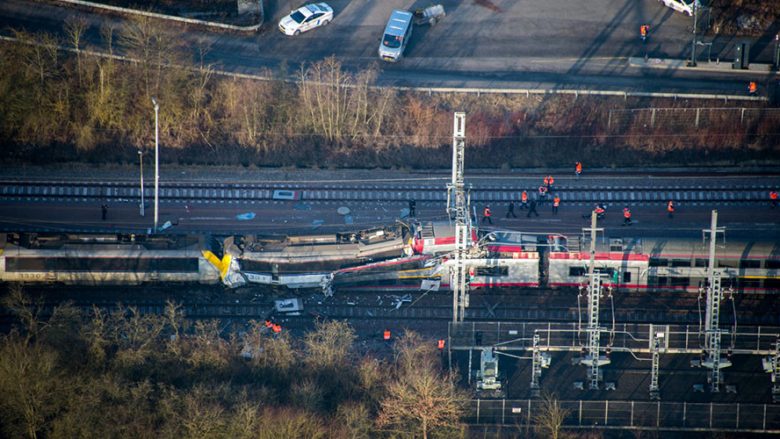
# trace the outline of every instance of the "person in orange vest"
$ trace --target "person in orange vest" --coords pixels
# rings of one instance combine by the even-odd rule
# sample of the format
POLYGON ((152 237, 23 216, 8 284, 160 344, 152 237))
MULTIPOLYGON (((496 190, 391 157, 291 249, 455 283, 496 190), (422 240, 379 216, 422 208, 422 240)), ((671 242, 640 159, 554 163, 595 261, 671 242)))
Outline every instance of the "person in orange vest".
MULTIPOLYGON (((597 203, 593 211, 597 214, 597 219, 604 219, 606 210, 601 204, 602 203, 597 203)), ((585 219, 590 219, 592 214, 590 213, 581 216, 585 219)))
POLYGON ((667 204, 667 210, 668 216, 670 219, 673 218, 675 210, 675 206, 674 205, 673 200, 669 200, 667 204))
POLYGON ((560 204, 560 197, 557 195, 555 195, 555 196, 553 199, 552 211, 553 215, 557 215, 559 206, 560 204))
POLYGON ((437 345, 437 346, 439 350, 443 350, 445 347, 445 340, 443 339, 439 339, 437 345))
POLYGON ((771 190, 773 191, 770 191, 769 195, 771 202, 771 208, 773 208, 777 207, 778 201, 778 192, 775 190, 771 190))
POLYGON ((632 216, 631 212, 628 207, 627 205, 623 210, 624 221, 623 226, 627 226, 626 225, 630 226, 632 223, 631 216, 632 216))
POLYGON ((649 31, 649 25, 645 24, 644 24, 640 26, 640 35, 643 42, 646 41, 647 36, 649 31))
POLYGON ((750 95, 755 95, 757 92, 757 83, 754 81, 750 81, 752 82, 749 82, 748 90, 750 95))
POLYGON ((271 328, 273 325, 271 321, 269 320, 265 320, 264 324, 266 328, 271 328))
POLYGON ((520 209, 527 209, 528 207, 528 196, 527 191, 523 190, 521 194, 521 204, 520 209))
POLYGON ((549 192, 553 193, 554 177, 550 175, 549 177, 548 175, 548 183, 547 187, 549 191, 549 192))
POLYGON ((273 332, 277 334, 280 333, 281 333, 282 329, 281 325, 275 324, 273 324, 272 329, 273 332))
POLYGON ((491 218, 492 214, 489 206, 486 206, 483 211, 483 217, 481 221, 481 223, 485 223, 486 221, 490 224, 493 225, 492 220, 491 218))
POLYGON ((385 329, 383 333, 383 340, 386 341, 390 341, 391 337, 391 332, 389 329, 385 329))
POLYGON ((549 188, 549 176, 546 176, 543 178, 543 182, 544 186, 549 188))
POLYGON ((578 161, 575 165, 575 174, 578 178, 581 175, 583 167, 582 168, 582 163, 578 161))

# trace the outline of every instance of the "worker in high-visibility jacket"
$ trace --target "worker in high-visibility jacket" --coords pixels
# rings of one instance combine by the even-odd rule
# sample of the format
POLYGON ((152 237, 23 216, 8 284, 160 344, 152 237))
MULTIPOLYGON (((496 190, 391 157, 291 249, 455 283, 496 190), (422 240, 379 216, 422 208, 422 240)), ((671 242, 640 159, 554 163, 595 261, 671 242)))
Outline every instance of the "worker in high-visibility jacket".
POLYGON ((771 208, 773 208, 777 207, 778 201, 778 193, 776 190, 772 190, 769 194, 770 199, 771 203, 771 208))
POLYGON ((272 329, 272 331, 276 334, 277 334, 281 333, 282 329, 281 325, 277 324, 273 324, 272 329))
POLYGON ((752 82, 749 82, 748 90, 750 95, 755 95, 757 92, 757 83, 754 81, 750 81, 752 82))
POLYGON ((551 175, 546 178, 548 178, 548 182, 547 187, 550 193, 551 192, 552 194, 553 190, 553 187, 555 180, 553 176, 551 175))
POLYGON ((523 190, 521 194, 521 202, 520 209, 527 209, 528 207, 528 195, 527 191, 523 190))
POLYGON ((627 205, 623 210, 624 221, 623 226, 628 225, 629 227, 632 223, 631 219, 632 215, 630 210, 627 205))
POLYGON ((673 218, 675 210, 675 208, 673 200, 669 200, 667 204, 667 210, 668 216, 670 219, 673 218))
POLYGON ((489 206, 486 206, 483 211, 483 217, 481 221, 483 223, 487 222, 492 225, 492 220, 491 218, 492 214, 489 206))
POLYGON ((437 346, 439 350, 443 350, 445 347, 445 340, 443 339, 439 339, 437 345, 437 346))
POLYGON ((560 204, 560 197, 557 195, 555 195, 555 196, 553 199, 552 211, 553 215, 557 215, 559 206, 560 204))
POLYGON ((390 341, 391 337, 391 332, 389 329, 385 329, 383 333, 383 340, 386 341, 390 341))
POLYGON ((582 163, 578 161, 575 165, 575 174, 578 178, 581 174, 583 169, 582 163))

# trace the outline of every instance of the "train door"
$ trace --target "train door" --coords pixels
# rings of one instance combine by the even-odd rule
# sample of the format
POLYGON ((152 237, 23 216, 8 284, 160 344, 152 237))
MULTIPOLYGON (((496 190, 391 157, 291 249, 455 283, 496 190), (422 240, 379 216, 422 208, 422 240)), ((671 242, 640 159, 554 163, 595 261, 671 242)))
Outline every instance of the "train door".
POLYGON ((620 288, 629 291, 638 291, 638 286, 641 284, 640 279, 640 267, 623 267, 619 274, 620 278, 619 282, 620 288))

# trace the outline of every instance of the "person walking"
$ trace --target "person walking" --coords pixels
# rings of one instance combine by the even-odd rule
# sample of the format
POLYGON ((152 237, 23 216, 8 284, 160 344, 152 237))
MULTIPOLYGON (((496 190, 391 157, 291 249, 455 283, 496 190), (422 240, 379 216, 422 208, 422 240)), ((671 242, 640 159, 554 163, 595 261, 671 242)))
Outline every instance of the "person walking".
POLYGON ((408 201, 409 218, 410 217, 415 217, 416 215, 416 201, 413 199, 412 199, 408 201))
POLYGON ((668 216, 671 220, 674 216, 675 208, 673 201, 674 200, 669 200, 667 204, 667 210, 668 216))
POLYGON ((579 178, 583 170, 582 163, 578 161, 575 165, 575 175, 579 178))
POLYGON ((488 222, 488 223, 492 225, 492 220, 491 218, 492 214, 489 206, 486 206, 483 211, 483 216, 481 222, 482 223, 488 222))
POLYGON ((756 95, 757 91, 757 82, 753 81, 751 81, 748 86, 748 90, 750 95, 756 95))
POLYGON ((539 215, 537 211, 536 212, 537 202, 534 198, 530 202, 529 206, 529 210, 526 217, 530 217, 532 213, 538 217, 539 215))
POLYGON ((547 177, 548 181, 547 186, 549 193, 553 193, 554 177, 551 175, 547 177))
POLYGON ((559 206, 560 204, 560 197, 557 195, 555 195, 555 196, 553 199, 552 211, 553 215, 557 215, 559 206))
POLYGON ((515 206, 514 201, 510 200, 508 207, 508 212, 507 210, 506 218, 510 218, 510 216, 513 218, 517 218, 514 212, 514 210, 515 206))
POLYGON ((540 204, 547 200, 547 196, 548 190, 546 185, 543 185, 538 188, 538 203, 540 204))
POLYGON ((521 204, 520 209, 527 209, 528 207, 528 194, 526 190, 523 190, 521 194, 521 204))
POLYGON ((771 208, 773 209, 777 207, 778 201, 778 193, 776 190, 772 190, 771 192, 770 190, 769 196, 771 203, 771 208))
POLYGON ((624 226, 628 225, 629 227, 632 223, 632 218, 631 220, 632 215, 630 210, 627 205, 623 210, 624 222, 622 225, 624 226))
POLYGON ((102 219, 104 222, 107 218, 108 207, 105 203, 101 205, 102 219))
POLYGON ((647 38, 649 32, 650 26, 646 24, 644 24, 640 26, 640 35, 643 42, 645 42, 647 38))

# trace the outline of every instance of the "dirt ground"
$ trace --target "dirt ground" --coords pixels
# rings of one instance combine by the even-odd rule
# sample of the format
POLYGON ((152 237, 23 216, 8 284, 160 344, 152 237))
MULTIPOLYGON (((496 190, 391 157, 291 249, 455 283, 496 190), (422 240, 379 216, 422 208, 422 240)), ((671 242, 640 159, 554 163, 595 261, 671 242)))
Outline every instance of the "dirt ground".
POLYGON ((768 34, 772 36, 780 32, 780 25, 777 21, 780 17, 780 1, 776 0, 712 0, 711 4, 712 10, 711 30, 715 34, 750 36, 755 37, 768 34))

